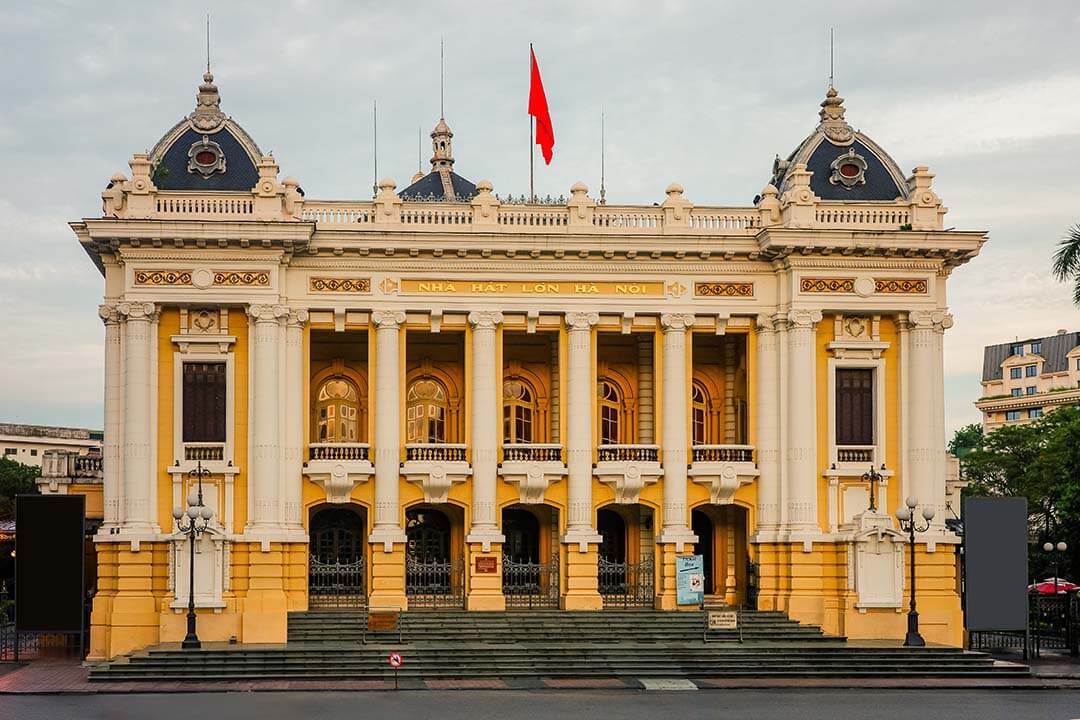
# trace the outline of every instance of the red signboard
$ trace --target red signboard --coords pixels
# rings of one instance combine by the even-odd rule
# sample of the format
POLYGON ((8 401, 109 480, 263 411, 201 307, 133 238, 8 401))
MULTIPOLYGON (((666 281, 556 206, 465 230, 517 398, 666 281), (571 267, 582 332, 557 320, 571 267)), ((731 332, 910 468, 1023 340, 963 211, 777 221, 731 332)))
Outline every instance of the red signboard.
POLYGON ((388 657, 388 661, 390 666, 396 669, 403 665, 403 659, 401 655, 397 653, 391 653, 388 657))
POLYGON ((475 558, 475 572, 478 574, 497 574, 498 570, 497 562, 497 558, 492 556, 479 556, 475 558))

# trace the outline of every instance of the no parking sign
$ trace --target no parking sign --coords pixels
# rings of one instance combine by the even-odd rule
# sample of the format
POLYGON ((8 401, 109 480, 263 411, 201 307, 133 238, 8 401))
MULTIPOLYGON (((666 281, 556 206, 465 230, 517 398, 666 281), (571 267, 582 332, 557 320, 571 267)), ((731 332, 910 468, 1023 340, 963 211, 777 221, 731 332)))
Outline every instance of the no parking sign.
POLYGON ((403 659, 400 654, 395 652, 390 654, 388 658, 389 665, 395 669, 395 670, 399 668, 403 665, 403 659))

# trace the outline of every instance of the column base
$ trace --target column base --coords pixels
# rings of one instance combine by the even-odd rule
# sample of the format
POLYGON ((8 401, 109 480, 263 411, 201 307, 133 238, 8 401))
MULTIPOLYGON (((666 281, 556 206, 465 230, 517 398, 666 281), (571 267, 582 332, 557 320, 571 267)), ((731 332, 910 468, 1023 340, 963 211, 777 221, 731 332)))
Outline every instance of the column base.
POLYGON ((395 544, 403 544, 407 542, 407 537, 403 529, 396 525, 386 525, 382 526, 376 525, 368 538, 368 542, 373 545, 382 544, 384 553, 389 553, 393 552, 395 544))
POLYGON ((691 531, 689 527, 683 526, 666 526, 662 528, 660 533, 656 540, 656 544, 669 544, 674 545, 677 553, 682 554, 686 545, 694 545, 699 542, 698 536, 691 531))
MULTIPOLYGON (((405 546, 404 541, 396 543, 386 541, 391 550, 387 552, 381 552, 375 548, 371 555, 371 592, 368 603, 370 608, 392 608, 404 611, 408 608, 405 584, 405 546)), ((372 540, 372 544, 382 544, 384 540, 372 540)), ((372 533, 374 539, 377 533, 372 533)))
MULTIPOLYGON (((465 606, 468 611, 505 611, 505 599, 502 589, 502 560, 501 543, 485 550, 485 545, 476 541, 471 533, 467 540, 468 581, 465 606)), ((487 543, 493 542, 489 536, 487 543)))
POLYGON ((579 553, 588 553, 590 545, 597 545, 602 542, 603 538, 592 527, 569 527, 561 539, 561 542, 566 545, 577 545, 579 553))
POLYGON ((603 600, 598 591, 598 543, 590 545, 574 538, 573 543, 580 543, 586 550, 580 551, 568 547, 566 555, 566 592, 562 599, 562 609, 584 611, 603 609, 603 600))
POLYGON ((474 525, 465 539, 466 543, 472 545, 481 545, 483 553, 490 553, 493 545, 500 545, 505 542, 505 537, 495 525, 487 526, 478 526, 474 525))

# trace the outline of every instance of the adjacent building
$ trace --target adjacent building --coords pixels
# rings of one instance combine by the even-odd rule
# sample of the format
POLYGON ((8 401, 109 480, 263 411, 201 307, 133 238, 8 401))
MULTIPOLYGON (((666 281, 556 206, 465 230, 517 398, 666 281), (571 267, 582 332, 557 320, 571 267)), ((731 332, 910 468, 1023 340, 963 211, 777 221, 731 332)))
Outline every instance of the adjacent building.
POLYGON ((46 451, 57 450, 80 455, 100 454, 103 440, 103 431, 90 429, 34 425, 17 423, 0 423, 0 447, 4 457, 14 460, 26 465, 41 467, 46 451))
POLYGON ((990 432, 1002 426, 1031 422, 1059 407, 1080 404, 1080 332, 1058 331, 1055 335, 992 345, 985 347, 982 380, 982 395, 975 405, 982 412, 984 432, 990 432))
POLYGON ((70 223, 76 237, 104 278, 105 406, 102 525, 97 534, 98 589, 92 612, 92 658, 106 658, 183 636, 189 576, 187 541, 173 532, 173 510, 200 488, 215 517, 195 556, 195 591, 203 640, 283 642, 288 612, 330 606, 487 610, 547 606, 571 611, 644 606, 676 611, 675 557, 700 553, 709 601, 778 610, 851 638, 903 638, 904 540, 890 517, 908 495, 938 511, 931 528, 919 537, 919 609, 926 639, 959 645, 962 635, 954 534, 947 527, 942 341, 952 321, 945 303, 947 278, 981 250, 985 232, 949 229, 926 166, 906 174, 880 146, 847 123, 842 97, 830 88, 811 133, 774 166, 752 205, 702 206, 672 182, 658 204, 617 205, 595 200, 582 182, 556 203, 500 201, 488 180, 465 180, 445 118, 432 131, 432 168, 403 190, 384 178, 372 199, 311 200, 220 106, 219 90, 207 72, 192 111, 106 184, 101 215, 70 223))

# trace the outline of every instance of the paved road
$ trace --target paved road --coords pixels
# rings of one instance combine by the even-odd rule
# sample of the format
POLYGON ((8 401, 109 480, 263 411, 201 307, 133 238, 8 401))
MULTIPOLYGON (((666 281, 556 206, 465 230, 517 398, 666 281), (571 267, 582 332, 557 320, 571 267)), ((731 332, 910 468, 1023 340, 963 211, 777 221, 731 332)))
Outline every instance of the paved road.
POLYGON ((909 720, 920 717, 929 720, 1069 720, 1080 718, 1080 691, 1053 690, 1031 691, 983 690, 968 691, 938 690, 897 691, 889 690, 708 690, 685 692, 648 693, 637 691, 422 691, 342 693, 313 692, 67 696, 0 696, 0 720, 143 720, 189 720, 193 717, 226 717, 232 720, 295 720, 431 718, 439 720, 512 720, 516 718, 646 720, 673 718, 680 720, 774 720, 787 717, 802 720, 909 720))

